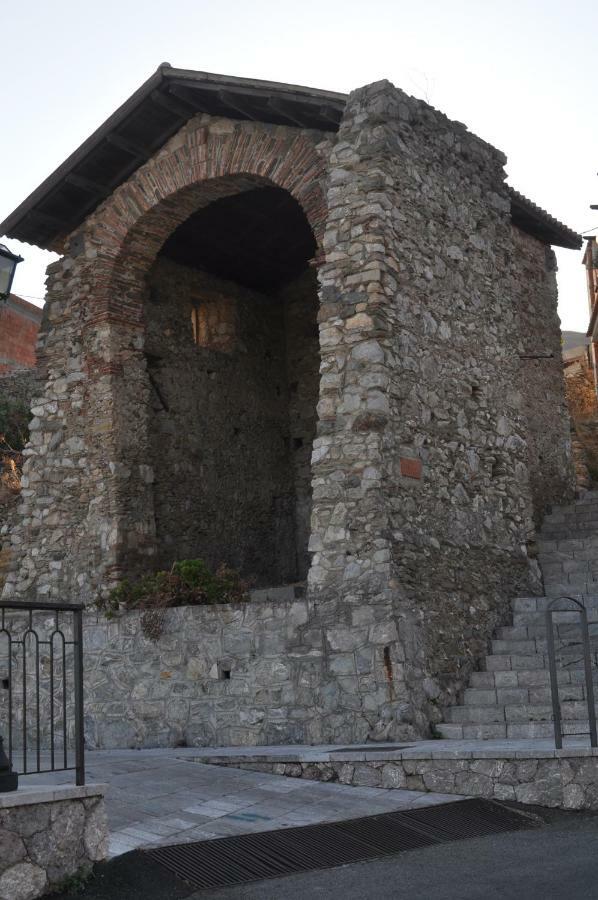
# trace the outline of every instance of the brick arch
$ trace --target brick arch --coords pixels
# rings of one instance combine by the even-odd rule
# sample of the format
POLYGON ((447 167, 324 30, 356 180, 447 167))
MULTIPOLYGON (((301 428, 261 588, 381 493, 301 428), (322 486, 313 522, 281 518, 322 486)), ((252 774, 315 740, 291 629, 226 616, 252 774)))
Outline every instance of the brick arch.
POLYGON ((176 228, 198 209, 220 198, 262 185, 270 185, 286 189, 300 204, 313 231, 317 246, 321 250, 326 218, 326 203, 324 187, 325 164, 312 139, 294 129, 281 127, 271 129, 254 125, 211 122, 200 126, 192 122, 181 131, 154 157, 117 190, 90 222, 92 232, 101 236, 99 254, 94 266, 105 288, 95 296, 93 321, 110 320, 137 325, 141 322, 145 277, 161 247, 176 228))

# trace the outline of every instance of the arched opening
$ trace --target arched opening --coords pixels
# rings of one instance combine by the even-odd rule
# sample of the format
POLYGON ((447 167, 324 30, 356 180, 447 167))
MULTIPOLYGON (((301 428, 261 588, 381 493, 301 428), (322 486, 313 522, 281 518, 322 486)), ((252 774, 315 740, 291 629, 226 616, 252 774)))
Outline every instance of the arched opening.
POLYGON ((148 275, 145 308, 145 352, 151 392, 149 448, 154 475, 153 493, 156 535, 156 562, 166 568, 176 559, 201 557, 214 567, 222 561, 255 578, 256 586, 269 586, 303 580, 307 575, 309 525, 311 506, 311 450, 316 424, 319 377, 316 272, 310 264, 316 253, 315 237, 300 204, 283 188, 259 185, 214 200, 190 215, 165 241, 148 275))

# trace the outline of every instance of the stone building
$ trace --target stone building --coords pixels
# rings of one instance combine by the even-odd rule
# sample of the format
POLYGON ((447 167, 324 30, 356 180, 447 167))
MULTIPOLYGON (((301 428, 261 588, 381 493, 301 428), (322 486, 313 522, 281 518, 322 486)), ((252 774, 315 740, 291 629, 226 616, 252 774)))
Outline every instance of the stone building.
POLYGON ((46 313, 38 347, 46 385, 35 401, 20 504, 10 528, 11 563, 3 598, 92 600, 121 580, 189 556, 232 563, 264 589, 249 605, 173 611, 157 646, 142 638, 134 612, 110 624, 88 615, 88 738, 98 745, 348 740, 423 735, 463 684, 514 595, 542 590, 535 555, 535 532, 547 508, 572 497, 573 477, 557 312, 554 246, 579 248, 580 238, 505 183, 504 155, 434 109, 383 81, 344 94, 174 69, 165 64, 0 226, 0 232, 62 254, 48 269, 46 313))
POLYGON ((584 334, 564 331, 562 337, 565 386, 571 421, 573 457, 578 487, 586 489, 593 488, 598 477, 598 402, 594 377, 593 360, 593 351, 589 338, 584 334))

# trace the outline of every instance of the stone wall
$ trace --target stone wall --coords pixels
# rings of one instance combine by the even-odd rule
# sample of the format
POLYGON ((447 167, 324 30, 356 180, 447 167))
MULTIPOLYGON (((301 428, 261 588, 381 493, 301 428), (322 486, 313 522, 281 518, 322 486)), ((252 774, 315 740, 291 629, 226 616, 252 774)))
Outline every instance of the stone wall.
MULTIPOLYGON (((516 750, 489 751, 486 758, 478 758, 470 751, 453 752, 453 758, 431 758, 424 749, 410 758, 407 752, 402 760, 392 758, 366 761, 288 762, 271 762, 219 761, 225 765, 255 771, 358 786, 434 792, 576 810, 597 810, 598 759, 577 749, 569 754, 564 749, 556 758, 549 753, 518 755, 516 750)), ((201 758, 203 762, 217 763, 216 759, 201 758)))
POLYGON ((314 596, 344 598, 336 615, 350 627, 351 607, 392 622, 396 637, 387 649, 394 696, 408 701, 403 715, 416 718, 423 709, 429 719, 443 690, 456 691, 467 668, 483 651, 495 625, 506 617, 511 596, 539 590, 538 572, 524 549, 534 535, 525 423, 516 386, 518 375, 519 317, 506 264, 516 252, 510 220, 510 204, 504 180, 503 155, 436 111, 382 82, 352 93, 331 156, 328 223, 324 243, 328 253, 321 271, 321 349, 323 360, 319 431, 314 447, 314 509, 311 544, 314 554, 309 583, 314 596))
POLYGON ((592 488, 598 481, 598 402, 592 369, 586 356, 581 356, 577 359, 569 362, 565 369, 565 381, 567 398, 578 461, 578 481, 581 477, 581 487, 592 488))
MULTIPOLYGON (((163 634, 156 643, 144 637, 139 612, 129 612, 110 621, 88 614, 84 628, 86 721, 85 732, 87 745, 93 748, 174 746, 178 745, 201 746, 336 742, 357 742, 380 736, 379 722, 388 703, 388 676, 384 663, 384 650, 394 637, 381 624, 363 624, 359 639, 352 638, 347 646, 347 628, 342 624, 317 625, 314 604, 303 599, 294 601, 253 601, 239 604, 174 608, 165 613, 163 634)), ((416 736, 417 730, 407 722, 392 729, 404 738, 416 736)), ((364 623, 370 614, 364 609, 364 623)))
POLYGON ((255 580, 256 586, 281 584, 305 577, 310 499, 309 462, 314 425, 319 363, 316 340, 316 284, 307 279, 286 288, 285 298, 260 293, 160 258, 149 280, 151 302, 147 304, 146 354, 152 394, 149 465, 154 471, 153 491, 157 546, 156 565, 169 568, 176 559, 201 557, 214 567, 224 561, 255 580), (212 314, 214 335, 198 336, 205 344, 194 341, 191 321, 195 311, 212 314), (226 313, 227 323, 218 321, 226 313))
POLYGON ((517 384, 521 397, 528 457, 528 467, 535 523, 539 527, 545 514, 551 507, 569 502, 573 498, 574 486, 569 418, 563 373, 562 342, 557 308, 556 259, 551 248, 513 226, 512 235, 514 250, 511 257, 511 291, 516 305, 518 340, 515 348, 519 361, 519 376, 517 384))
POLYGON ((0 402, 8 402, 23 405, 30 406, 32 399, 38 390, 42 387, 41 374, 38 369, 30 369, 32 368, 13 373, 0 374, 0 402))
POLYGON ((25 788, 13 793, 0 795, 0 900, 32 900, 58 888, 73 875, 88 873, 95 862, 105 858, 108 850, 108 833, 102 787, 90 785, 86 787, 55 787, 25 788))

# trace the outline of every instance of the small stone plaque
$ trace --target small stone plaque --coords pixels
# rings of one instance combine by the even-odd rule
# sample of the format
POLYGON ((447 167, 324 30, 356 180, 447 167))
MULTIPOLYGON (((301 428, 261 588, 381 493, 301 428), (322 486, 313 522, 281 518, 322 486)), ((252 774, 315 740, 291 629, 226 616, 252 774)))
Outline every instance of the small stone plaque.
POLYGON ((421 479, 422 471, 422 464, 421 460, 413 458, 400 458, 400 472, 403 477, 407 477, 415 479, 421 479))

